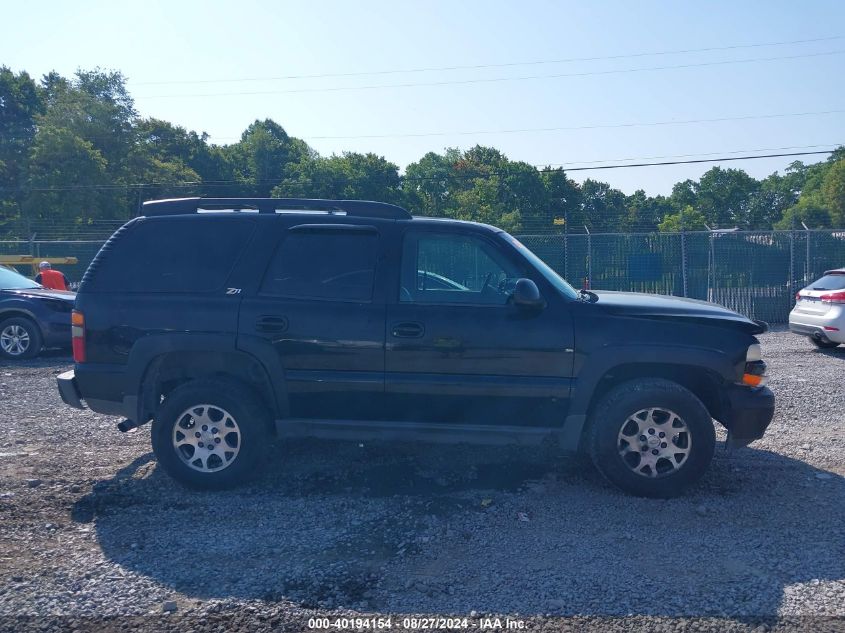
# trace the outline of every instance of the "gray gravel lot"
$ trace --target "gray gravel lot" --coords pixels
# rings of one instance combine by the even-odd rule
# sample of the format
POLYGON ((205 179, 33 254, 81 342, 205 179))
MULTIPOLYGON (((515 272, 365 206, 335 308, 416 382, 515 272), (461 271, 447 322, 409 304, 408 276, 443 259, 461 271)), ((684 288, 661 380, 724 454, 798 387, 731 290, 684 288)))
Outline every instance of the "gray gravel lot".
POLYGON ((684 498, 665 501, 629 497, 608 486, 586 461, 535 450, 450 446, 357 444, 302 441, 277 446, 262 478, 235 491, 199 493, 181 488, 158 470, 150 452, 148 427, 125 435, 115 431, 115 419, 63 406, 56 391, 53 377, 70 366, 70 359, 55 354, 24 363, 0 363, 0 630, 125 628, 187 630, 307 630, 307 618, 393 614, 392 628, 401 629, 406 614, 458 614, 477 624, 485 614, 508 614, 533 630, 788 630, 841 630, 845 608, 845 350, 817 351, 805 340, 779 330, 760 337, 778 401, 776 417, 765 438, 742 450, 719 450, 707 477, 684 498))

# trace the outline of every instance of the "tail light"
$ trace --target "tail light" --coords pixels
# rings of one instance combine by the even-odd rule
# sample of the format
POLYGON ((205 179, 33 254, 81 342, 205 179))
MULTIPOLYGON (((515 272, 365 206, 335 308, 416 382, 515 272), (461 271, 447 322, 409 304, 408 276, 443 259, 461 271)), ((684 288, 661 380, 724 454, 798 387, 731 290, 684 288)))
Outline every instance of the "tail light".
POLYGON ((840 291, 831 293, 820 295, 820 301, 827 303, 836 304, 845 304, 845 291, 840 291))
POLYGON ((795 298, 795 302, 797 303, 800 299, 800 291, 796 293, 795 298))
POLYGON ((72 346, 74 363, 84 363, 86 359, 85 348, 85 326, 83 313, 74 310, 71 317, 72 333, 72 346))

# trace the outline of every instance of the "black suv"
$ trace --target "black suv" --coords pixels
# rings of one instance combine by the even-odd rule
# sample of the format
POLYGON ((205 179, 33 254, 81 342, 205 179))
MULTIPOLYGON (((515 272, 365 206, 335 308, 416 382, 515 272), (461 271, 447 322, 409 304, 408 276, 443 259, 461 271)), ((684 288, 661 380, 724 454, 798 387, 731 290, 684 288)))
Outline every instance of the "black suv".
POLYGON ((74 369, 57 377, 65 403, 127 418, 117 426, 124 431, 152 420, 152 445, 159 462, 176 480, 210 489, 234 484, 255 471, 264 458, 271 435, 331 438, 499 443, 556 443, 562 449, 588 451, 600 471, 613 483, 634 494, 662 497, 675 495, 705 472, 715 449, 714 417, 729 430, 728 444, 745 445, 762 436, 773 416, 774 396, 764 383, 765 368, 755 336, 767 326, 707 302, 633 293, 576 291, 514 237, 490 225, 413 216, 401 207, 375 202, 286 199, 190 199, 147 201, 140 216, 119 229, 102 248, 82 279, 73 316, 74 369))

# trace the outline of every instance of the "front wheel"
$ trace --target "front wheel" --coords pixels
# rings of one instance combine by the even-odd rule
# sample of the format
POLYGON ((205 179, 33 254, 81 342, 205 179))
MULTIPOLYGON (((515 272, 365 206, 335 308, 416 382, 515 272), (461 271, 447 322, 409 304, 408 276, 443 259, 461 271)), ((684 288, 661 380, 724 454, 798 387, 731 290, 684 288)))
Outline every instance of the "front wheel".
POLYGON ((269 436, 269 414, 258 396, 252 390, 237 382, 218 379, 199 379, 183 384, 169 394, 153 420, 151 432, 153 450, 160 465, 175 479, 189 486, 208 489, 222 489, 238 484, 255 474, 263 463, 269 436))
POLYGON ((609 481, 627 492, 640 496, 663 498, 675 497, 701 477, 709 465, 715 449, 715 431, 711 417, 706 408, 694 394, 679 384, 663 379, 640 379, 624 383, 614 388, 602 398, 592 414, 589 441, 590 455, 596 467, 609 481))
POLYGON ((13 359, 25 359, 35 357, 40 351, 43 344, 40 330, 35 323, 26 318, 18 317, 13 317, 0 322, 0 356, 13 359))

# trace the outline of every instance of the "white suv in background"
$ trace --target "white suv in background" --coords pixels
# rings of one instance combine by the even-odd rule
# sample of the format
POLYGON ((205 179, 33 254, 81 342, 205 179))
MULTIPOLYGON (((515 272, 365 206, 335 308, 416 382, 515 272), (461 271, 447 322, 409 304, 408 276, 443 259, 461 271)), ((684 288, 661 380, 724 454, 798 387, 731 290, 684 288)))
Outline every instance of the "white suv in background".
POLYGON ((826 271, 822 277, 796 294, 796 304, 789 316, 789 327, 792 332, 810 337, 811 341, 819 348, 833 348, 845 342, 845 268, 826 271))

